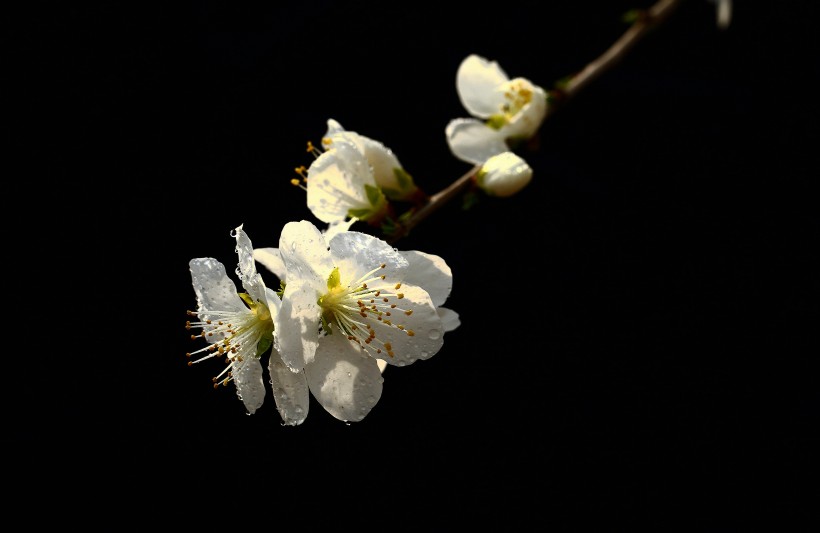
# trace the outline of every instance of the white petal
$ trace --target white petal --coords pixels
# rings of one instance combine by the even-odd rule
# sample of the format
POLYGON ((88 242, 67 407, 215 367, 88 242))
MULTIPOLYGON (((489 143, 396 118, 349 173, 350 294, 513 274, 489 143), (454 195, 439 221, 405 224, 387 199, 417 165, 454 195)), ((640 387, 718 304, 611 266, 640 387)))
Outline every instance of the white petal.
POLYGON ((531 101, 527 104, 513 117, 511 121, 500 130, 503 137, 508 138, 512 137, 529 138, 533 136, 540 127, 546 114, 547 108, 547 94, 542 88, 534 85, 524 78, 518 78, 510 82, 511 84, 518 83, 525 84, 532 92, 532 96, 531 101))
POLYGON ((365 157, 354 144, 337 138, 332 145, 332 149, 319 156, 309 167, 307 181, 307 206, 319 220, 329 223, 345 219, 349 209, 367 209, 371 208, 366 192, 365 185, 376 185, 369 163, 365 157))
POLYGON ((387 367, 387 362, 381 359, 377 359, 376 361, 379 369, 383 374, 385 368, 387 367))
POLYGON ((353 217, 348 220, 331 223, 329 224, 327 229, 322 232, 324 236, 326 241, 328 242, 338 233, 346 231, 350 231, 349 230, 353 223, 357 222, 360 219, 353 217))
POLYGON ((253 357, 249 357, 239 362, 235 362, 232 369, 234 382, 237 390, 237 394, 244 404, 248 414, 253 414, 263 403, 265 395, 265 388, 263 380, 263 373, 261 364, 259 360, 253 357))
POLYGON ((268 308, 271 315, 275 320, 281 308, 281 300, 279 296, 271 289, 266 287, 266 297, 263 301, 268 308))
POLYGON ((438 256, 419 251, 404 251, 400 254, 408 261, 409 266, 403 278, 404 282, 422 287, 427 291, 436 307, 442 305, 449 296, 452 289, 452 272, 444 259, 438 256))
POLYGON ((457 70, 456 79, 456 86, 458 94, 463 106, 472 116, 485 119, 499 112, 504 100, 503 94, 500 95, 494 90, 500 85, 508 81, 508 76, 495 61, 490 61, 477 55, 473 54, 464 59, 457 70))
POLYGON ((403 169, 397 157, 389 148, 385 147, 382 143, 366 137, 361 136, 365 156, 371 166, 376 184, 383 189, 401 191, 402 189, 398 183, 394 169, 403 169))
POLYGON ((280 416, 286 425, 299 425, 306 419, 309 408, 309 390, 304 370, 297 372, 291 371, 281 358, 276 350, 271 350, 269 362, 269 372, 273 394, 280 416))
POLYGON ((253 250, 253 258, 274 274, 282 281, 286 281, 286 269, 278 248, 258 248, 253 250))
POLYGON ((330 242, 330 251, 335 265, 339 268, 343 284, 349 284, 382 264, 387 265, 373 275, 385 275, 385 282, 379 280, 367 284, 374 289, 383 286, 391 286, 403 280, 408 264, 407 260, 394 248, 384 241, 374 236, 358 232, 345 232, 336 235, 330 242))
POLYGON ((213 318, 207 313, 211 311, 231 311, 236 312, 247 311, 247 308, 238 295, 236 287, 232 280, 228 277, 224 266, 214 258, 194 258, 189 263, 193 286, 196 296, 201 320, 207 320, 213 318))
POLYGON ((438 307, 437 311, 441 319, 442 325, 444 332, 449 332, 454 330, 458 328, 461 324, 459 314, 451 309, 442 307, 438 307))
POLYGON ((255 301, 264 299, 265 290, 265 286, 261 276, 257 273, 253 256, 253 247, 251 241, 240 224, 235 230, 236 244, 236 252, 238 255, 238 265, 236 273, 242 281, 242 286, 255 301))
POLYGON ((490 157, 509 150, 504 138, 504 134, 499 130, 494 130, 480 121, 473 119, 454 119, 448 125, 445 131, 448 144, 454 156, 461 160, 475 164, 482 164, 490 157))
POLYGON ((342 335, 334 334, 322 338, 314 361, 307 366, 305 370, 311 391, 320 404, 332 415, 340 420, 348 422, 361 421, 377 403, 382 393, 383 379, 376 360, 364 354, 358 345, 349 341, 342 335))
POLYGON ((399 305, 393 312, 391 320, 394 325, 404 325, 404 331, 393 327, 376 328, 376 339, 382 342, 390 342, 392 346, 393 356, 386 359, 389 364, 400 366, 404 366, 420 359, 428 359, 437 353, 443 345, 444 329, 440 318, 428 294, 421 288, 416 286, 403 284, 399 290, 404 295, 402 299, 394 300, 399 305), (411 311, 410 315, 405 314, 400 311, 411 311))
POLYGON ((318 294, 312 286, 306 284, 302 284, 297 281, 289 283, 285 291, 281 308, 275 320, 275 348, 287 366, 294 371, 300 371, 305 364, 313 359, 318 342, 321 311, 317 302, 318 294))
POLYGON ((284 226, 280 236, 279 253, 286 270, 288 284, 297 278, 304 282, 310 283, 320 291, 326 286, 327 277, 334 266, 324 237, 317 227, 310 222, 304 220, 299 222, 289 222, 284 226))
POLYGON ((328 119, 327 124, 328 128, 325 137, 331 137, 335 134, 340 132, 344 132, 345 130, 339 122, 333 119, 328 119))
POLYGON ((532 179, 533 173, 532 169, 523 158, 512 152, 504 152, 487 160, 478 173, 476 181, 478 186, 491 196, 508 197, 517 193, 529 184, 532 179))

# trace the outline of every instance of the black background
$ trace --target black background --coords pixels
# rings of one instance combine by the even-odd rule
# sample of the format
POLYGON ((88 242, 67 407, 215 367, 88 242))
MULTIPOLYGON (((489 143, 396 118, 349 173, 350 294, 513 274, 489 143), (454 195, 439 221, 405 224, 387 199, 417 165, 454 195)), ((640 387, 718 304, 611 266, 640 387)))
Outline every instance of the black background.
POLYGON ((447 306, 459 312, 462 323, 434 358, 403 368, 387 368, 382 399, 364 421, 346 426, 313 402, 305 424, 283 428, 271 397, 250 417, 231 388, 214 391, 209 382, 217 367, 187 367, 186 310, 196 306, 187 263, 192 257, 215 256, 232 271, 236 261, 230 230, 242 223, 256 246, 276 246, 284 223, 311 217, 302 191, 290 185, 294 167, 311 163, 305 142, 318 143, 330 118, 391 148, 421 187, 432 194, 470 168, 449 154, 443 132, 449 119, 466 116, 455 91, 455 69, 470 52, 496 60, 511 77, 523 76, 546 88, 598 56, 627 29, 620 15, 650 2, 520 2, 483 8, 480 4, 325 2, 255 6, 210 2, 130 8, 89 5, 33 15, 33 30, 19 40, 31 83, 22 109, 43 111, 15 142, 32 161, 53 160, 47 197, 57 205, 50 234, 38 234, 39 261, 53 277, 35 280, 59 303, 53 318, 70 329, 32 365, 63 385, 39 409, 16 409, 7 441, 21 444, 46 485, 71 487, 79 479, 101 472, 99 499, 130 490, 137 510, 123 515, 159 520, 158 508, 178 505, 193 517, 227 515, 251 521, 285 514, 312 520, 322 517, 363 528, 376 510, 391 517, 377 527, 448 528, 455 525, 576 525, 592 517, 612 524, 692 525, 697 529, 734 529, 749 520, 816 518, 819 400, 817 391, 818 239, 815 88, 818 80, 812 3, 736 2, 729 30, 717 29, 713 3, 686 1, 669 21, 541 126, 538 146, 518 151, 534 169, 534 180, 520 195, 506 199, 485 198, 467 212, 454 200, 395 245, 441 255, 453 269, 454 288, 447 306))

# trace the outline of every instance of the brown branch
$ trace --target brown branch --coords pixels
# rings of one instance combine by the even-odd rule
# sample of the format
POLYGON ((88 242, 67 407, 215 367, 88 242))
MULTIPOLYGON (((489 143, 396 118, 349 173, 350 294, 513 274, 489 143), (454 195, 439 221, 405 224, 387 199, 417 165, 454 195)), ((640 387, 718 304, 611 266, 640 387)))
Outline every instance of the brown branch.
POLYGON ((660 0, 646 10, 638 13, 636 21, 629 27, 627 31, 600 56, 588 64, 582 71, 571 78, 562 91, 564 99, 570 98, 603 73, 613 67, 644 37, 653 29, 663 22, 670 16, 674 9, 680 5, 683 0, 660 0))
MULTIPOLYGON (((621 37, 616 41, 601 55, 588 64, 579 72, 568 79, 561 88, 551 91, 552 100, 547 110, 545 119, 552 115, 590 83, 620 62, 632 48, 652 30, 664 22, 684 0, 659 0, 649 8, 638 12, 635 20, 621 37)), ((393 243, 405 236, 422 221, 468 187, 472 182, 481 165, 477 165, 444 189, 428 198, 406 221, 402 223, 390 237, 389 242, 393 243)))

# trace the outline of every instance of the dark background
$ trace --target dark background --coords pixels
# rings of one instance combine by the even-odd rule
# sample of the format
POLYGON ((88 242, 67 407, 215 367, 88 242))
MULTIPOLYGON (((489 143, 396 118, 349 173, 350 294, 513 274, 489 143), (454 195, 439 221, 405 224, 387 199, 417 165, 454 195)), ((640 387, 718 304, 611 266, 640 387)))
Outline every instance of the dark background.
POLYGON ((391 148, 421 187, 432 194, 470 168, 450 155, 443 133, 449 119, 466 116, 455 91, 455 69, 470 52, 498 61, 510 77, 522 76, 546 88, 598 56, 627 29, 620 15, 650 2, 519 2, 507 5, 416 3, 345 2, 281 3, 264 7, 215 2, 128 8, 90 5, 34 14, 32 30, 18 42, 31 59, 24 110, 38 110, 25 156, 55 162, 46 196, 55 203, 53 231, 33 241, 68 269, 39 258, 67 289, 51 288, 70 330, 32 365, 60 383, 59 395, 37 394, 42 408, 14 410, 8 441, 36 454, 23 456, 51 487, 101 473, 100 497, 131 489, 138 517, 154 519, 159 506, 179 506, 191 514, 261 516, 346 507, 345 522, 358 526, 374 510, 389 511, 391 529, 424 524, 575 525, 589 519, 730 530, 749 520, 816 518, 819 399, 817 389, 818 233, 815 99, 818 77, 812 3, 735 2, 732 26, 720 32, 711 2, 691 0, 623 60, 543 124, 536 149, 519 151, 534 169, 534 181, 519 195, 506 199, 484 198, 468 212, 452 201, 396 245, 442 255, 454 271, 454 288, 447 306, 459 312, 462 323, 434 358, 403 368, 387 368, 382 399, 364 421, 346 426, 314 403, 303 426, 283 427, 271 396, 255 415, 247 416, 232 387, 214 391, 209 381, 217 366, 186 367, 186 310, 196 306, 187 261, 210 255, 235 268, 231 229, 242 223, 256 246, 276 246, 284 223, 311 217, 303 192, 289 184, 295 167, 311 163, 305 142, 318 143, 330 118, 391 148), (75 290, 83 312, 71 311, 75 290))

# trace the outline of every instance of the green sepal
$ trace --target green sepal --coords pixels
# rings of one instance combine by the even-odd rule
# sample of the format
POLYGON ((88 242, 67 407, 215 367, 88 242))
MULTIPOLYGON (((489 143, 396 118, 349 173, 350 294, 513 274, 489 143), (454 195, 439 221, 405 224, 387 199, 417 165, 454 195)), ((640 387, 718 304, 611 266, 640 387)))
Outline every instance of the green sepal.
POLYGON ((496 114, 489 117, 486 121, 486 125, 491 128, 495 130, 499 130, 507 124, 508 120, 506 116, 502 114, 496 114))
POLYGON ((364 185, 367 197, 369 202, 372 206, 377 207, 381 205, 385 200, 384 195, 379 187, 367 184, 364 185))
POLYGON ((464 194, 461 206, 462 210, 466 211, 472 208, 479 202, 480 196, 477 189, 472 190, 464 194))
POLYGON ((630 9, 621 16, 622 22, 629 24, 633 24, 642 18, 644 14, 643 10, 639 9, 630 9))
POLYGON ((280 301, 283 297, 285 291, 286 285, 286 283, 282 280, 280 280, 280 288, 275 292, 280 299, 280 301))
POLYGON ((356 218, 365 221, 373 214, 373 209, 361 208, 359 209, 349 209, 347 213, 349 218, 356 218))
POLYGON ((257 344, 255 357, 260 358, 264 353, 270 349, 273 343, 273 338, 271 334, 265 334, 260 340, 257 344))
POLYGON ((398 167, 393 169, 394 174, 397 182, 401 191, 407 191, 415 188, 414 182, 412 176, 402 168, 398 167))
POLYGON ((322 313, 321 318, 322 329, 329 335, 333 333, 333 331, 329 323, 324 315, 322 313))

